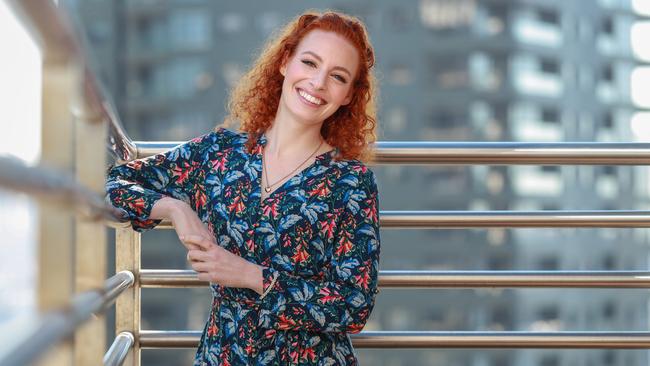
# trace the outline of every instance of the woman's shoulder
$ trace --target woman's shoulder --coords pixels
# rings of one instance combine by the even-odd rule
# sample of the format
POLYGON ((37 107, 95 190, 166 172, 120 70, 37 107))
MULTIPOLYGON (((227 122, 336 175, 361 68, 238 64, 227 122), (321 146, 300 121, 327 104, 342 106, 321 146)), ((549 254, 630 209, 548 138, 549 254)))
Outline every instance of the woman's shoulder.
POLYGON ((248 138, 248 133, 236 131, 222 126, 219 126, 211 133, 221 144, 226 145, 235 145, 244 144, 248 138))
POLYGON ((374 172, 362 161, 355 159, 340 159, 332 162, 339 169, 339 175, 341 179, 339 183, 355 188, 364 187, 376 190, 376 178, 374 172))

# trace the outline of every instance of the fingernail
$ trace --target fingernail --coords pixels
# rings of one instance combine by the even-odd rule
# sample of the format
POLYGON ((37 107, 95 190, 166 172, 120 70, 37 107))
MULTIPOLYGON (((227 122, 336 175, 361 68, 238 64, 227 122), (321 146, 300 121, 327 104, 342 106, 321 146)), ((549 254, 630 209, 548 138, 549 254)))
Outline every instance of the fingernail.
POLYGON ((182 241, 186 240, 185 239, 185 236, 181 236, 178 238, 182 241))

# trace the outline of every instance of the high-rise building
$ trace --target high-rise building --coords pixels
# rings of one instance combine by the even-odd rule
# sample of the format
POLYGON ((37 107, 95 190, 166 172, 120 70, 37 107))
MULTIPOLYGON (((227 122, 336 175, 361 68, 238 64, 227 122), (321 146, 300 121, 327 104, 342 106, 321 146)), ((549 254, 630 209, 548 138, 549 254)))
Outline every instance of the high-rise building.
MULTIPOLYGON (((381 83, 380 118, 381 140, 489 141, 633 141, 629 119, 637 109, 630 100, 630 75, 636 64, 630 45, 630 28, 637 18, 628 1, 482 0, 358 1, 350 2, 328 0, 319 2, 321 8, 338 9, 359 16, 368 24, 377 55, 377 71, 381 83)), ((101 71, 130 134, 136 140, 183 140, 208 131, 223 119, 227 93, 246 69, 268 35, 306 6, 289 0, 267 2, 214 2, 198 0, 149 0, 103 2, 90 0, 77 3, 101 71)), ((635 167, 583 166, 430 166, 426 167, 384 166, 374 168, 379 176, 382 210, 500 210, 637 209, 646 201, 646 179, 635 167)), ((512 290, 383 290, 367 329, 380 330, 644 330, 648 325, 648 295, 645 291, 546 289, 512 290)), ((642 270, 648 267, 648 237, 639 229, 479 229, 475 230, 382 230, 381 269, 494 270, 642 270)), ((363 365, 427 365, 431 364, 489 366, 648 365, 646 351, 468 350, 357 350, 363 365)), ((198 329, 207 314, 208 296, 178 296, 152 289, 143 300, 144 324, 157 328, 198 329)), ((150 268, 183 267, 184 257, 170 234, 157 232, 143 236, 144 264, 150 268)), ((178 352, 145 352, 145 364, 179 364, 178 352)))

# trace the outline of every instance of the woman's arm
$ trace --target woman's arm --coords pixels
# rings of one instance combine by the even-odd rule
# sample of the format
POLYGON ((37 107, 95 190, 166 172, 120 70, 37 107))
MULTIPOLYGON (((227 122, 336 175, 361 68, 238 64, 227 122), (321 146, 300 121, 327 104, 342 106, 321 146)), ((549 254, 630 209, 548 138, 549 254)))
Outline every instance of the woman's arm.
POLYGON ((112 168, 108 171, 106 184, 107 198, 112 205, 123 210, 136 231, 144 231, 155 227, 161 220, 166 218, 171 219, 171 213, 182 211, 180 202, 167 201, 163 202, 152 212, 157 202, 164 198, 171 198, 183 202, 192 209, 199 211, 205 202, 205 192, 202 184, 197 184, 196 174, 200 174, 203 156, 202 152, 205 147, 215 143, 216 136, 212 132, 180 145, 164 153, 142 159, 135 160, 112 168))
MULTIPOLYGON (((193 235, 197 235, 211 241, 215 241, 214 235, 199 218, 194 210, 185 202, 168 196, 164 196, 153 204, 149 218, 153 220, 170 220, 179 238, 193 235)), ((188 250, 198 250, 199 246, 186 243, 181 240, 188 250)))

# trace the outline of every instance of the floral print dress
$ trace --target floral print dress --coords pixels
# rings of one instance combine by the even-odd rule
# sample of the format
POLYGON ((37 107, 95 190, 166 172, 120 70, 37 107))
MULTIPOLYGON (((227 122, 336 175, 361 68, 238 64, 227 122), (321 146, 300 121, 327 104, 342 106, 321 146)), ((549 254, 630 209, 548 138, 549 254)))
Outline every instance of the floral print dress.
POLYGON ((220 246, 250 261, 267 267, 263 272, 263 297, 251 289, 226 287, 211 283, 213 300, 210 314, 200 340, 193 365, 358 365, 348 334, 362 330, 375 304, 380 247, 377 188, 374 174, 358 160, 334 160, 335 150, 317 156, 314 163, 284 183, 261 201, 262 148, 267 138, 263 135, 257 138, 252 154, 245 149, 248 134, 221 128, 160 154, 110 168, 106 185, 107 197, 113 205, 125 211, 135 230, 141 232, 152 228, 161 221, 148 218, 154 202, 166 195, 188 202, 215 235, 220 246))

